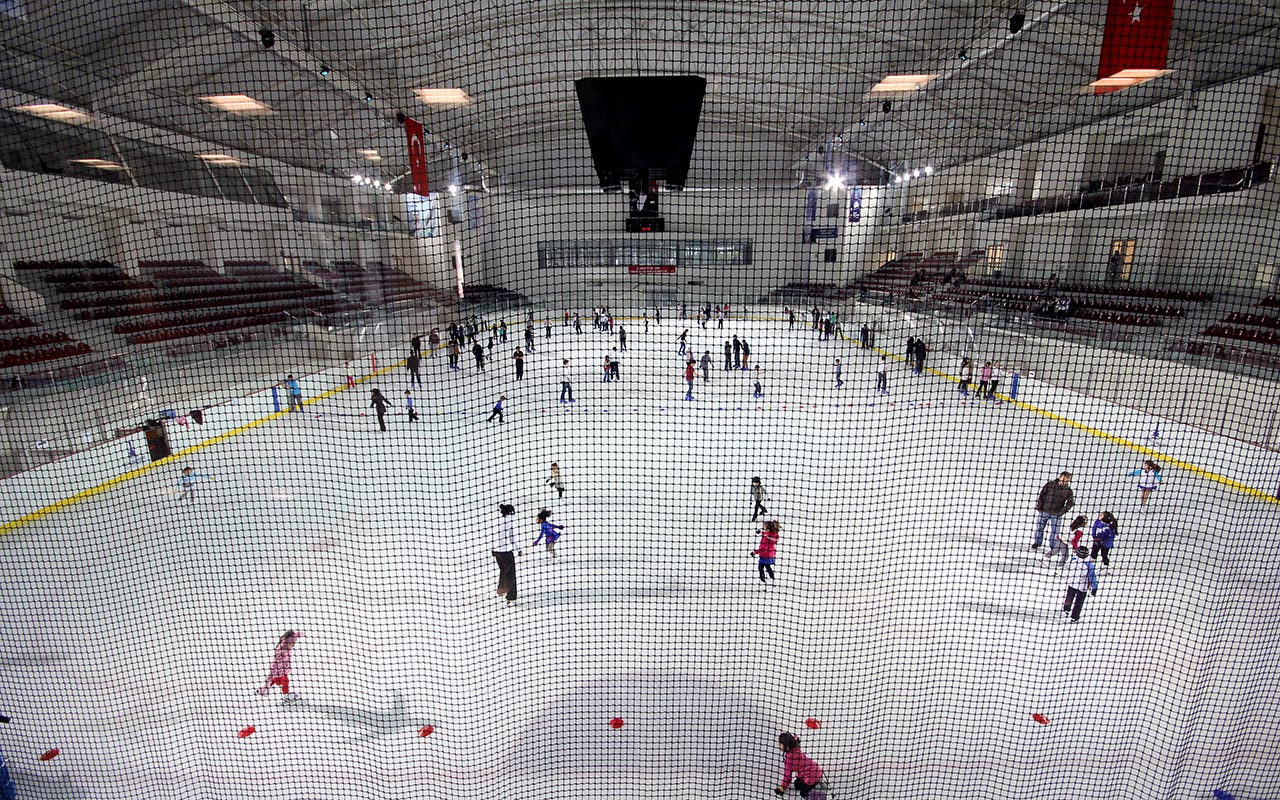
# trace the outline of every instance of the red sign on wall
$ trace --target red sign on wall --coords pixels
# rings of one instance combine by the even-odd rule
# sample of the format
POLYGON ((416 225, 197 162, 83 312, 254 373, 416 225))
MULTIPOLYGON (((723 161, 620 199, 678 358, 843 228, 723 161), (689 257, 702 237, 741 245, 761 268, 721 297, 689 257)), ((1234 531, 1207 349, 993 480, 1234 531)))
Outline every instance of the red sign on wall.
POLYGON ((674 275, 677 267, 668 265, 633 265, 628 267, 629 274, 667 274, 674 275))
POLYGON ((429 188, 424 130, 421 124, 412 118, 405 117, 404 125, 407 139, 411 178, 415 193, 422 196, 429 196, 429 188))

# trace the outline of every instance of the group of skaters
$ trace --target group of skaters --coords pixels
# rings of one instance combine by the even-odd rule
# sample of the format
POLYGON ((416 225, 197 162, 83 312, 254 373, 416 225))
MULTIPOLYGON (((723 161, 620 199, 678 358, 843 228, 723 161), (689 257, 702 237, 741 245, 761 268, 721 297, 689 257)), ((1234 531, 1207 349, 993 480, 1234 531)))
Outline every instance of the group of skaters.
MULTIPOLYGON (((1066 593, 1061 610, 1062 616, 1074 623, 1079 621, 1086 596, 1097 596, 1099 569, 1110 568, 1112 551, 1119 533, 1118 519, 1111 510, 1100 511, 1092 521, 1084 514, 1077 515, 1065 530, 1061 530, 1061 520, 1074 506, 1074 496, 1070 485, 1073 475, 1064 470, 1058 477, 1045 483, 1037 496, 1036 507, 1037 515, 1031 551, 1038 552, 1047 543, 1046 561, 1058 569, 1066 568, 1066 593)), ((1127 477, 1136 477, 1140 508, 1145 510, 1151 497, 1163 481, 1160 465, 1148 458, 1140 468, 1127 473, 1127 477)))

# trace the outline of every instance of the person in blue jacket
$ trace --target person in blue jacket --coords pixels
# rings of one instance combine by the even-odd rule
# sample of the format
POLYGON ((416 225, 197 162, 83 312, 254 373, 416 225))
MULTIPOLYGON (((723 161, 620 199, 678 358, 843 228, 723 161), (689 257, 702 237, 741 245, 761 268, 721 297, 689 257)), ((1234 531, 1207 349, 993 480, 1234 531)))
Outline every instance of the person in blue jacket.
POLYGON ((1141 506, 1146 506, 1152 493, 1156 490, 1162 481, 1161 468, 1152 460, 1144 460, 1142 468, 1128 472, 1127 476, 1139 476, 1138 487, 1141 506))
POLYGON ((302 411, 302 391, 299 383, 293 374, 287 376, 286 383, 288 395, 288 408, 289 412, 302 411))
POLYGON ((543 541, 545 537, 547 551, 552 557, 556 557, 555 544, 560 537, 564 526, 554 524, 549 521, 552 511, 543 508, 536 517, 540 527, 540 533, 532 546, 536 546, 543 541))
POLYGON ((1090 556, 1091 560, 1096 560, 1100 554, 1104 566, 1110 566, 1109 553, 1114 546, 1115 538, 1118 533, 1117 519, 1113 513, 1108 511, 1103 511, 1098 515, 1098 519, 1094 522, 1091 531, 1093 542, 1092 552, 1090 556))
POLYGON ((194 504, 198 481, 203 480, 212 480, 211 476, 204 474, 194 473, 192 467, 184 467, 177 483, 181 490, 178 499, 179 502, 186 500, 194 504))
POLYGON ((1074 623, 1079 621, 1086 594, 1096 596, 1098 585, 1096 569, 1093 563, 1088 560, 1089 551, 1081 545, 1070 562, 1067 578, 1067 590, 1062 609, 1062 615, 1074 623))

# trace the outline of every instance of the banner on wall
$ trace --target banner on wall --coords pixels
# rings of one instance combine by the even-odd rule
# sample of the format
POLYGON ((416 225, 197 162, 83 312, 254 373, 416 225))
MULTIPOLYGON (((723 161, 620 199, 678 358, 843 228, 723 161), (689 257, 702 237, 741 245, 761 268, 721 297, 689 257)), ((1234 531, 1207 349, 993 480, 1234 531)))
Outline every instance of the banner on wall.
POLYGON ((420 123, 410 117, 405 117, 404 124, 408 148, 408 155, 412 182, 415 193, 424 197, 430 195, 427 167, 426 149, 424 129, 420 123))
POLYGON ((630 265, 628 268, 628 273, 638 275, 672 275, 676 274, 677 266, 669 265, 630 265))
POLYGON ((438 236, 440 232, 438 193, 421 196, 413 194, 404 195, 407 216, 413 237, 418 238, 432 238, 438 236))
POLYGON ((855 188, 850 191, 849 198, 848 223, 859 223, 861 218, 862 196, 861 188, 855 188))
POLYGON ((1094 94, 1104 94, 1134 85, 1144 79, 1141 74, 1166 70, 1174 0, 1109 0, 1098 70, 1098 80, 1113 79, 1094 87, 1094 94))

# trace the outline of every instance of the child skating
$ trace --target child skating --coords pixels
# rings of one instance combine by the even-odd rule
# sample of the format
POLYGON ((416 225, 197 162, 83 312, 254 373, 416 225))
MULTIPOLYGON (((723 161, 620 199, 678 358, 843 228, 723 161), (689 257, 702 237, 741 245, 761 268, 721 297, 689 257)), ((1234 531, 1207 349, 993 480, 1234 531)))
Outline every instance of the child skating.
POLYGON ((1161 469, 1157 463, 1152 460, 1144 460, 1142 468, 1127 473, 1128 476, 1138 476, 1138 488, 1141 506, 1146 506, 1152 494, 1159 486, 1162 481, 1161 469))
POLYGON ((844 385, 844 381, 842 379, 842 364, 840 358, 836 358, 834 366, 835 388, 840 388, 844 385))
POLYGON ((181 491, 178 497, 178 503, 184 500, 194 504, 198 482, 202 480, 213 480, 210 475, 195 473, 191 467, 184 467, 178 482, 181 491))
POLYGON ((767 588, 766 573, 769 581, 776 580, 773 568, 776 558, 776 549, 780 532, 780 527, 776 520, 770 520, 765 522, 764 528, 760 531, 761 537, 757 548, 751 552, 758 557, 757 568, 760 582, 767 588))
MULTIPOLYGON (((1061 556, 1056 566, 1060 567, 1066 564, 1070 556, 1080 547, 1088 520, 1085 515, 1078 515, 1071 523, 1067 530, 1058 536, 1058 543, 1061 549, 1061 556)), ((1051 558, 1053 550, 1051 549, 1049 556, 1051 558)))
POLYGON ((764 394, 762 380, 762 373, 761 368, 758 366, 754 368, 754 375, 755 379, 753 387, 753 399, 764 399, 764 394))
POLYGON ((813 790, 823 783, 823 772, 819 765, 804 753, 800 748, 800 739, 793 734, 784 732, 779 737, 779 749, 784 753, 784 774, 781 784, 774 790, 776 795, 783 796, 792 782, 801 797, 808 798, 813 790))
POLYGON ((291 693, 289 687, 291 664, 291 653, 298 640, 303 636, 302 632, 289 630, 280 637, 276 646, 273 660, 266 683, 256 691, 260 695, 267 695, 273 686, 280 686, 286 703, 296 702, 301 699, 301 695, 295 692, 291 693))
POLYGON ((550 477, 547 482, 558 492, 558 498, 563 498, 565 490, 560 469, 557 462, 552 462, 550 466, 550 477))
POLYGON ((1082 546, 1076 550, 1068 569, 1066 594, 1061 611, 1063 617, 1069 618, 1072 623, 1078 622, 1087 593, 1095 597, 1098 586, 1097 573, 1094 564, 1088 559, 1089 553, 1088 549, 1082 546))
POLYGON ((1114 546, 1115 538, 1118 533, 1117 519, 1111 511, 1104 511, 1099 514, 1092 527, 1091 532, 1093 540, 1093 545, 1090 560, 1096 560, 1100 554, 1103 566, 1110 566, 1109 554, 1114 546))
POLYGON ((750 521, 755 522, 761 513, 768 514, 768 509, 762 504, 768 495, 759 476, 753 476, 751 480, 750 492, 753 503, 753 513, 750 521))
POLYGON ((552 557, 556 557, 555 546, 565 526, 553 524, 549 521, 552 511, 544 509, 538 513, 537 520, 541 531, 532 546, 536 546, 545 539, 547 551, 552 557))

